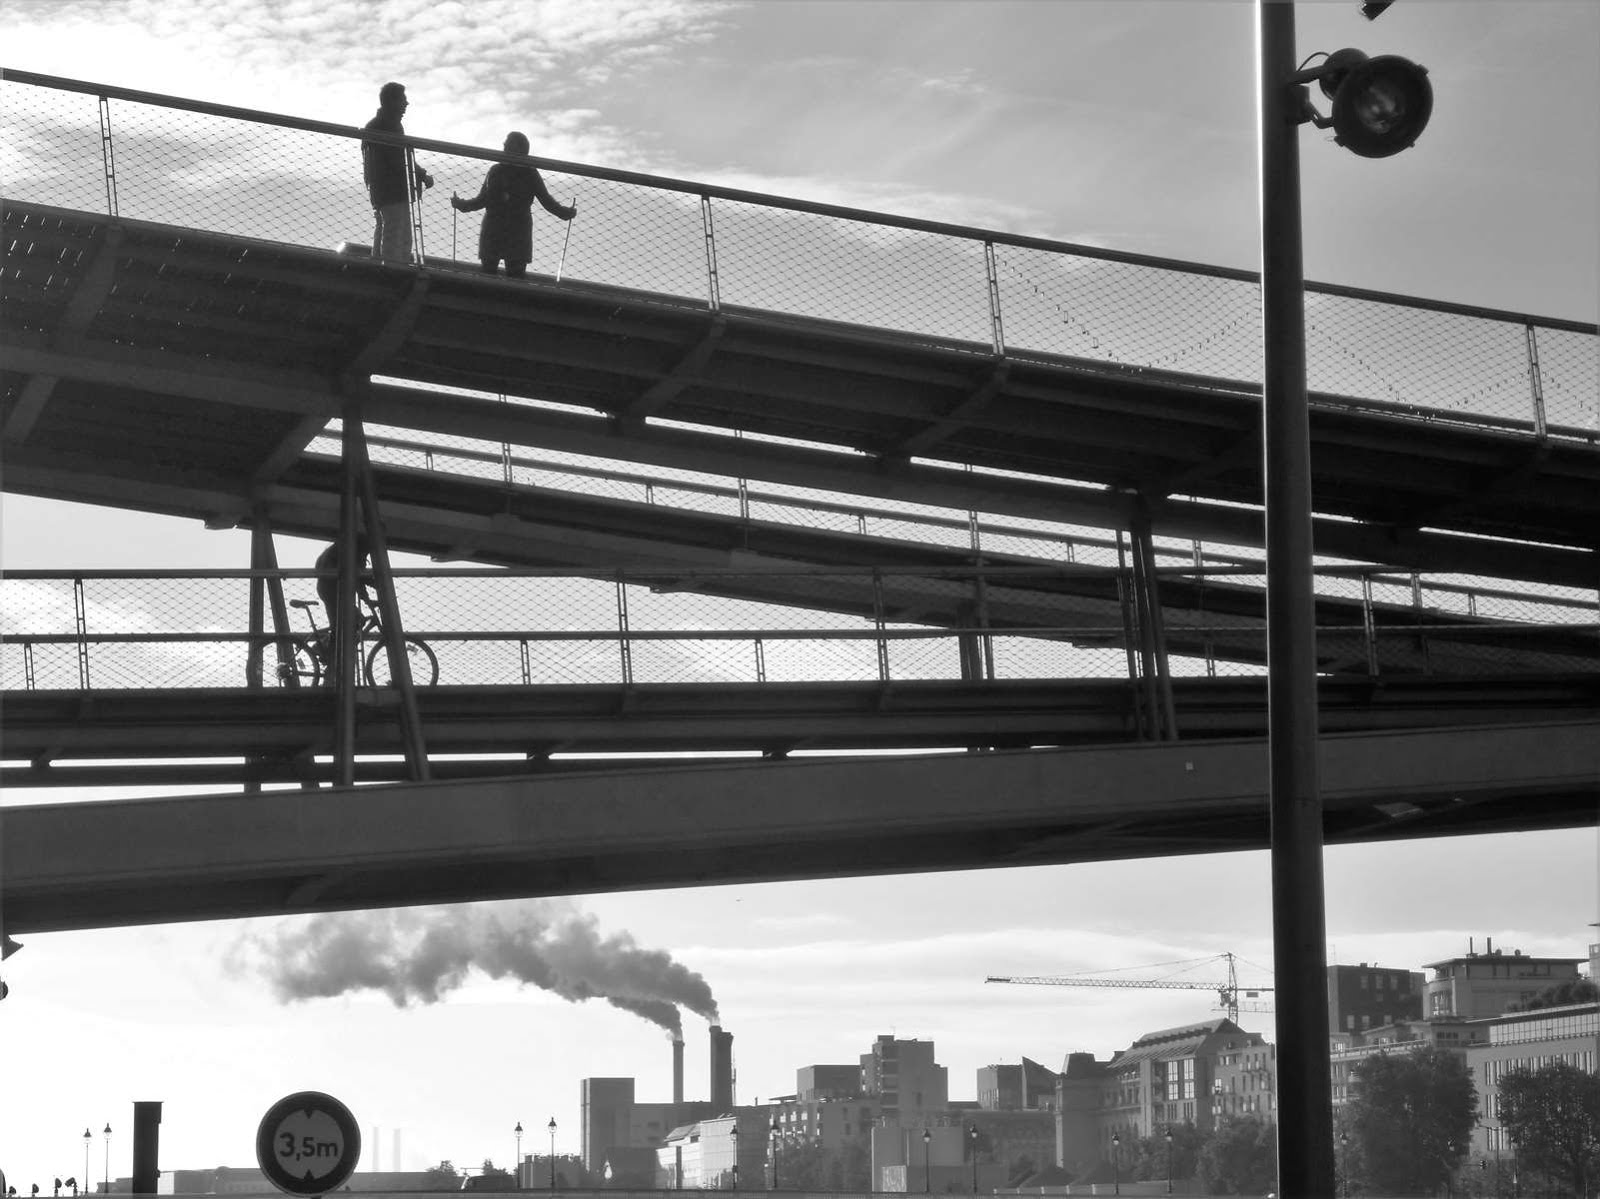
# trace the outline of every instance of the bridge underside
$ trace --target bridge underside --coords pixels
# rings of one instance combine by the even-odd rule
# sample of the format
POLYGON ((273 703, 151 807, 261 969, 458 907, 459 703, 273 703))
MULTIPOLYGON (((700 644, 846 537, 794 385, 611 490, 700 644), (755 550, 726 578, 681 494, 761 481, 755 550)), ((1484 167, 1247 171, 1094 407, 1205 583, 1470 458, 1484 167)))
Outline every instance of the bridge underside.
MULTIPOLYGON (((397 905, 899 872, 1033 865, 1267 848, 1266 744, 1252 740, 905 758, 744 764, 306 791, 28 806, 6 812, 5 917, 10 933, 397 905)), ((1445 731, 1336 735, 1320 743, 1326 841, 1333 843, 1591 825, 1600 791, 1600 725, 1584 722, 1445 731)))

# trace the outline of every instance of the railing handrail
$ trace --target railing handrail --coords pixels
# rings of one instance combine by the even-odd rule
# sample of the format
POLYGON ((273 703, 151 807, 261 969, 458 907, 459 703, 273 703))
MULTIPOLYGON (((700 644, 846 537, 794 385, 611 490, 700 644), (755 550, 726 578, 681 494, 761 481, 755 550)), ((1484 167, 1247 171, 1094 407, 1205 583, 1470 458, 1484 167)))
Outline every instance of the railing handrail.
MULTIPOLYGON (((1256 283, 1260 272, 1137 253, 789 197, 664 176, 530 155, 522 156, 443 140, 367 131, 359 127, 1 67, 0 82, 12 82, 347 138, 408 146, 412 149, 490 161, 529 161, 539 168, 583 177, 951 237, 1097 259, 1123 264, 1256 283)), ((1307 280, 1306 291, 1415 309, 1600 336, 1598 324, 1307 280)))

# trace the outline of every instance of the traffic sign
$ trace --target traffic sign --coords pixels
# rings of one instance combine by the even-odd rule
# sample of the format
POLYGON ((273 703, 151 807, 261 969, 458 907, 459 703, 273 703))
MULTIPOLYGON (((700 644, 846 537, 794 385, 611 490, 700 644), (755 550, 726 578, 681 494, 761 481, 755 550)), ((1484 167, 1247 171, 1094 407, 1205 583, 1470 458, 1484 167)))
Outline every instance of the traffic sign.
POLYGON ((340 1101, 324 1093, 307 1091, 291 1094, 270 1107, 259 1126, 256 1141, 257 1161, 268 1181, 288 1195, 319 1196, 339 1188, 356 1169, 361 1147, 359 1128, 352 1114, 340 1101))

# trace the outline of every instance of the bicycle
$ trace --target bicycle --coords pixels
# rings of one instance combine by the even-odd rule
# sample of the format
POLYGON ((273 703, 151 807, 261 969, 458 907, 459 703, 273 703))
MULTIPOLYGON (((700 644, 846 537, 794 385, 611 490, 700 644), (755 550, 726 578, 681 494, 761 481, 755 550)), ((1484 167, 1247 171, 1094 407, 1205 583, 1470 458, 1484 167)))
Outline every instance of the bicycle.
MULTIPOLYGON (((289 604, 305 612, 312 632, 292 637, 292 660, 279 663, 277 674, 281 681, 297 678, 310 679, 310 686, 320 686, 333 675, 330 630, 318 627, 313 610, 321 605, 319 601, 296 599, 289 604)), ((361 622, 356 631, 358 656, 362 662, 362 677, 368 686, 388 687, 393 685, 381 616, 374 600, 362 591, 356 597, 363 613, 361 622)), ((439 670, 436 654, 425 641, 408 636, 404 640, 412 681, 415 686, 432 686, 438 682, 439 670)))

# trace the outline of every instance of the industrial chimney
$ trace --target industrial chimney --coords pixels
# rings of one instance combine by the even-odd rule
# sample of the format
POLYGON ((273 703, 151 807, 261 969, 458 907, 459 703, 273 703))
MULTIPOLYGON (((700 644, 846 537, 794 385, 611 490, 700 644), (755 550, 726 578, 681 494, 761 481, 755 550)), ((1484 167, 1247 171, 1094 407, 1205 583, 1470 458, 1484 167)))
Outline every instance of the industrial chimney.
POLYGON ((711 1025, 710 1030, 710 1101, 714 1111, 719 1114, 730 1112, 733 1106, 732 1034, 724 1031, 719 1025, 711 1025))
POLYGON ((681 1037, 675 1037, 672 1042, 673 1063, 672 1072, 672 1103, 681 1105, 684 1101, 684 1054, 685 1044, 681 1037))

